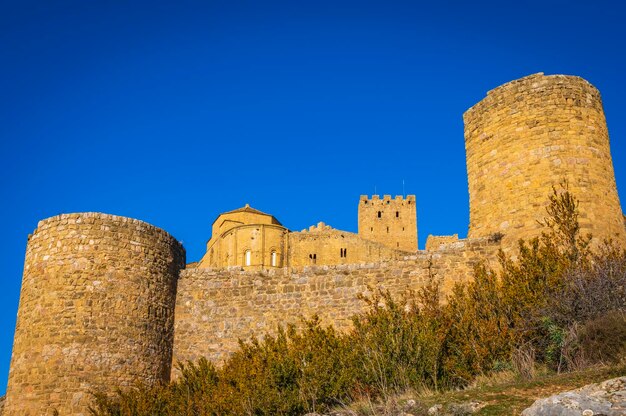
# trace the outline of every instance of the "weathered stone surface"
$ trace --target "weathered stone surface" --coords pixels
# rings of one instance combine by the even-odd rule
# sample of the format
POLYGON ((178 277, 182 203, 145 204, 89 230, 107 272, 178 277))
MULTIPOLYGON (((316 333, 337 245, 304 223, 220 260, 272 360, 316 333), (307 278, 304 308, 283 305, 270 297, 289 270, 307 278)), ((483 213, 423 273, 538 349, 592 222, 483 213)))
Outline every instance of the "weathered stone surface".
POLYGON ((440 404, 436 404, 427 409, 429 410, 427 411, 428 415, 435 416, 440 414, 443 408, 444 407, 440 404))
POLYGON ((470 222, 468 238, 483 237, 499 232, 504 234, 503 248, 515 249, 518 239, 538 236, 542 227, 537 221, 545 218, 546 195, 565 178, 569 182, 569 188, 580 201, 580 220, 582 233, 592 232, 597 242, 612 237, 622 243, 626 242, 623 218, 616 187, 607 127, 599 91, 582 78, 562 75, 545 76, 539 73, 507 83, 488 92, 487 96, 464 114, 466 154, 470 203, 470 222))
POLYGON ((214 268, 238 266, 253 270, 278 267, 284 267, 286 260, 286 237, 288 231, 274 216, 262 212, 247 205, 238 209, 220 214, 212 224, 212 235, 207 244, 207 251, 197 266, 201 268, 214 268))
POLYGON ((243 271, 239 269, 211 269, 193 268, 184 270, 179 280, 175 316, 174 361, 196 360, 203 355, 216 362, 223 360, 238 348, 238 340, 275 332, 279 324, 293 323, 297 326, 305 319, 317 314, 324 324, 331 324, 340 331, 351 327, 351 316, 363 310, 365 303, 357 297, 378 287, 397 295, 402 294, 409 290, 416 290, 430 282, 430 276, 441 279, 443 292, 449 292, 455 283, 471 279, 475 264, 486 259, 495 259, 495 254, 500 247, 499 243, 483 239, 463 240, 453 246, 444 246, 436 252, 419 252, 402 260, 378 263, 274 269, 267 271, 243 271))
POLYGON ((469 402, 454 403, 450 403, 445 407, 441 404, 436 404, 432 406, 428 409, 426 413, 430 416, 461 416, 474 414, 487 405, 483 402, 473 401, 467 401, 469 402))
POLYGON ((180 243, 164 231, 141 221, 99 213, 62 214, 43 220, 28 241, 8 386, 5 415, 33 415, 50 414, 55 408, 62 415, 87 415, 87 405, 91 398, 88 392, 91 388, 129 385, 137 380, 149 382, 168 379, 171 365, 176 287, 179 270, 184 267, 185 253, 180 243))
MULTIPOLYGON (((394 239, 393 248, 379 241, 373 241, 366 236, 332 228, 322 223, 306 231, 289 233, 286 236, 286 243, 288 247, 288 257, 286 263, 286 267, 298 267, 327 265, 327 266, 351 264, 376 263, 397 260, 401 260, 412 252, 402 250, 394 246, 398 244, 394 239)), ((396 238, 399 242, 403 238, 397 232, 389 239, 396 238)), ((417 230, 413 228, 414 236, 417 230)))
POLYGON ((579 389, 557 394, 546 398, 537 400, 533 405, 522 412, 522 416, 590 416, 594 415, 615 416, 621 416, 626 415, 626 377, 620 377, 599 383, 585 386, 579 389))
POLYGON ((425 247, 425 251, 434 251, 451 244, 457 243, 459 242, 458 233, 453 235, 445 236, 439 236, 429 235, 426 242, 425 247))
POLYGON ((405 199, 401 197, 391 200, 386 195, 383 200, 376 196, 371 201, 362 196, 359 202, 359 234, 335 229, 321 222, 300 232, 293 232, 284 227, 275 217, 257 210, 248 205, 236 210, 220 214, 214 222, 211 237, 207 244, 207 251, 195 268, 219 268, 238 267, 248 271, 295 267, 350 264, 399 260, 417 250, 417 236, 415 202, 415 196, 409 196, 405 199))
POLYGON ((358 214, 358 233, 361 238, 381 243, 390 248, 411 252, 416 251, 418 247, 416 199, 415 195, 409 195, 405 198, 399 195, 394 198, 389 195, 384 195, 382 199, 377 195, 373 195, 371 199, 362 194, 359 201, 358 214))

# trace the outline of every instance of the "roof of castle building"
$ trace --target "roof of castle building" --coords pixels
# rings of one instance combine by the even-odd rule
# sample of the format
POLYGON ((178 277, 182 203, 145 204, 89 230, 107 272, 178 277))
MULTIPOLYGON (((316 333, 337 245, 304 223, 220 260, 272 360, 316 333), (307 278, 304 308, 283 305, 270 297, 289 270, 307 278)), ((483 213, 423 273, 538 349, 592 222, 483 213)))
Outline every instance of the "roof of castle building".
POLYGON ((266 216, 271 217, 277 225, 282 225, 273 215, 265 213, 261 211, 251 207, 249 206, 251 205, 247 204, 245 206, 237 209, 221 213, 214 221, 214 223, 223 215, 229 214, 240 213, 248 213, 266 216))
POLYGON ((237 209, 225 212, 219 215, 228 214, 242 212, 246 212, 264 215, 268 216, 272 216, 271 215, 263 212, 249 206, 251 205, 247 204, 245 206, 237 209))

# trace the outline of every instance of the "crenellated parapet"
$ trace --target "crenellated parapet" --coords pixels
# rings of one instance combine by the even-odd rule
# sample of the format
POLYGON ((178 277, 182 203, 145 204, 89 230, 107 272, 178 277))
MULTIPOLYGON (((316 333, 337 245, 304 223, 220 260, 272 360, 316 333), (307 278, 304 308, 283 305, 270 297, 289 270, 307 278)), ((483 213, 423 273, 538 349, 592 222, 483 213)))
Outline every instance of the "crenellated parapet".
POLYGON ((414 252, 418 249, 416 200, 415 195, 409 195, 405 197, 398 195, 393 198, 389 195, 384 195, 381 199, 379 195, 374 195, 370 198, 366 195, 361 195, 358 207, 358 233, 361 238, 381 243, 392 249, 414 252))

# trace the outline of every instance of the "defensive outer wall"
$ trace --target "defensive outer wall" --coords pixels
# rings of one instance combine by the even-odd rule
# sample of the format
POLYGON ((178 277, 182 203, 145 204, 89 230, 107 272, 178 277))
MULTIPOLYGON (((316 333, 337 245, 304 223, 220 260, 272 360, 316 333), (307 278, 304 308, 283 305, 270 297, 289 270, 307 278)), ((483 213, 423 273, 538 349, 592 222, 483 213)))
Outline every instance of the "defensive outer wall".
POLYGON ((66 214, 41 221, 28 242, 4 415, 43 415, 58 410, 61 415, 87 415, 88 391, 96 387, 126 385, 136 380, 151 382, 169 379, 173 361, 207 357, 218 362, 237 347, 237 339, 275 331, 277 323, 298 322, 300 318, 318 314, 324 322, 345 330, 350 324, 349 317, 364 306, 356 297, 378 286, 397 294, 420 288, 431 276, 442 279, 444 292, 456 282, 470 279, 473 266, 482 259, 493 261, 497 249, 513 250, 519 237, 532 237, 541 232, 537 223, 545 214, 546 195, 565 178, 580 201, 582 230, 592 232, 597 239, 612 238, 626 246, 623 217, 616 190, 606 125, 598 90, 579 77, 533 75, 498 87, 464 114, 470 206, 470 224, 467 240, 457 240, 455 236, 440 236, 429 240, 428 251, 417 251, 404 259, 378 263, 280 268, 267 272, 185 267, 185 249, 166 232, 141 221, 98 213, 66 214))
POLYGON ((302 318, 309 318, 316 313, 324 324, 330 324, 341 330, 349 328, 351 316, 361 311, 365 304, 357 296, 378 288, 389 290, 394 296, 417 290, 433 278, 442 280, 443 293, 448 291, 457 283, 471 278, 474 266, 484 259, 493 259, 501 244, 488 238, 481 238, 448 244, 433 252, 419 252, 400 261, 380 263, 330 266, 313 266, 292 270, 286 268, 268 272, 246 272, 238 270, 218 270, 190 268, 183 271, 179 280, 176 307, 176 324, 174 350, 174 361, 196 360, 203 355, 218 363, 237 348, 239 338, 246 339, 252 336, 275 332, 279 324, 293 323, 297 326, 302 323, 302 318))

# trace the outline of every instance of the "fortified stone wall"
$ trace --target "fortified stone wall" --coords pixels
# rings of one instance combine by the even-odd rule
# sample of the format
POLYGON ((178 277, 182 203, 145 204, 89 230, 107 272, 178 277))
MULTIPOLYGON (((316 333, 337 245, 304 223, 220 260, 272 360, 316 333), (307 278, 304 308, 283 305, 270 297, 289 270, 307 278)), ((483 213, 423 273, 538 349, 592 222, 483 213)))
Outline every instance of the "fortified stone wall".
POLYGON ((430 235, 428 237, 425 246, 425 250, 428 251, 438 250, 442 245, 447 245, 453 243, 459 242, 458 233, 453 235, 438 236, 430 235))
POLYGON ((545 76, 540 73, 507 83, 489 92, 487 96, 464 114, 468 178, 470 201, 470 223, 468 237, 484 237, 494 233, 504 233, 503 247, 516 247, 516 240, 539 235, 541 227, 537 222, 545 217, 545 209, 552 186, 558 186, 563 179, 568 180, 570 190, 580 201, 580 224, 583 233, 592 233, 598 242, 607 237, 626 244, 622 213, 616 187, 606 122, 598 90, 582 78, 562 75, 545 76))
POLYGON ((411 253, 392 249, 380 243, 363 239, 357 234, 335 229, 320 222, 317 227, 312 227, 307 231, 288 233, 286 237, 288 241, 288 267, 300 267, 312 265, 330 265, 364 263, 368 263, 402 259, 411 253))
POLYGON ((300 320, 318 314, 324 324, 332 324, 338 329, 343 330, 351 326, 350 317, 364 309, 364 303, 357 298, 357 294, 369 292, 369 288, 381 287, 396 295, 423 287, 429 280, 429 268, 436 278, 443 279, 443 290, 448 293, 455 283, 471 278, 474 265, 484 259, 494 259, 500 244, 484 239, 464 240, 442 247, 435 253, 420 252, 403 260, 373 264, 304 267, 300 269, 277 269, 266 272, 247 272, 239 270, 218 270, 194 268, 182 271, 178 286, 174 349, 174 361, 196 360, 203 356, 217 363, 235 351, 238 345, 238 340, 275 332, 279 324, 293 323, 298 324, 300 320))
POLYGON ((28 241, 4 415, 49 415, 56 409, 63 415, 86 415, 90 399, 89 390, 96 387, 126 386, 138 380, 149 382, 168 380, 171 366, 175 298, 178 273, 185 263, 185 252, 180 243, 164 231, 138 220, 97 213, 62 214, 42 221, 28 241))

